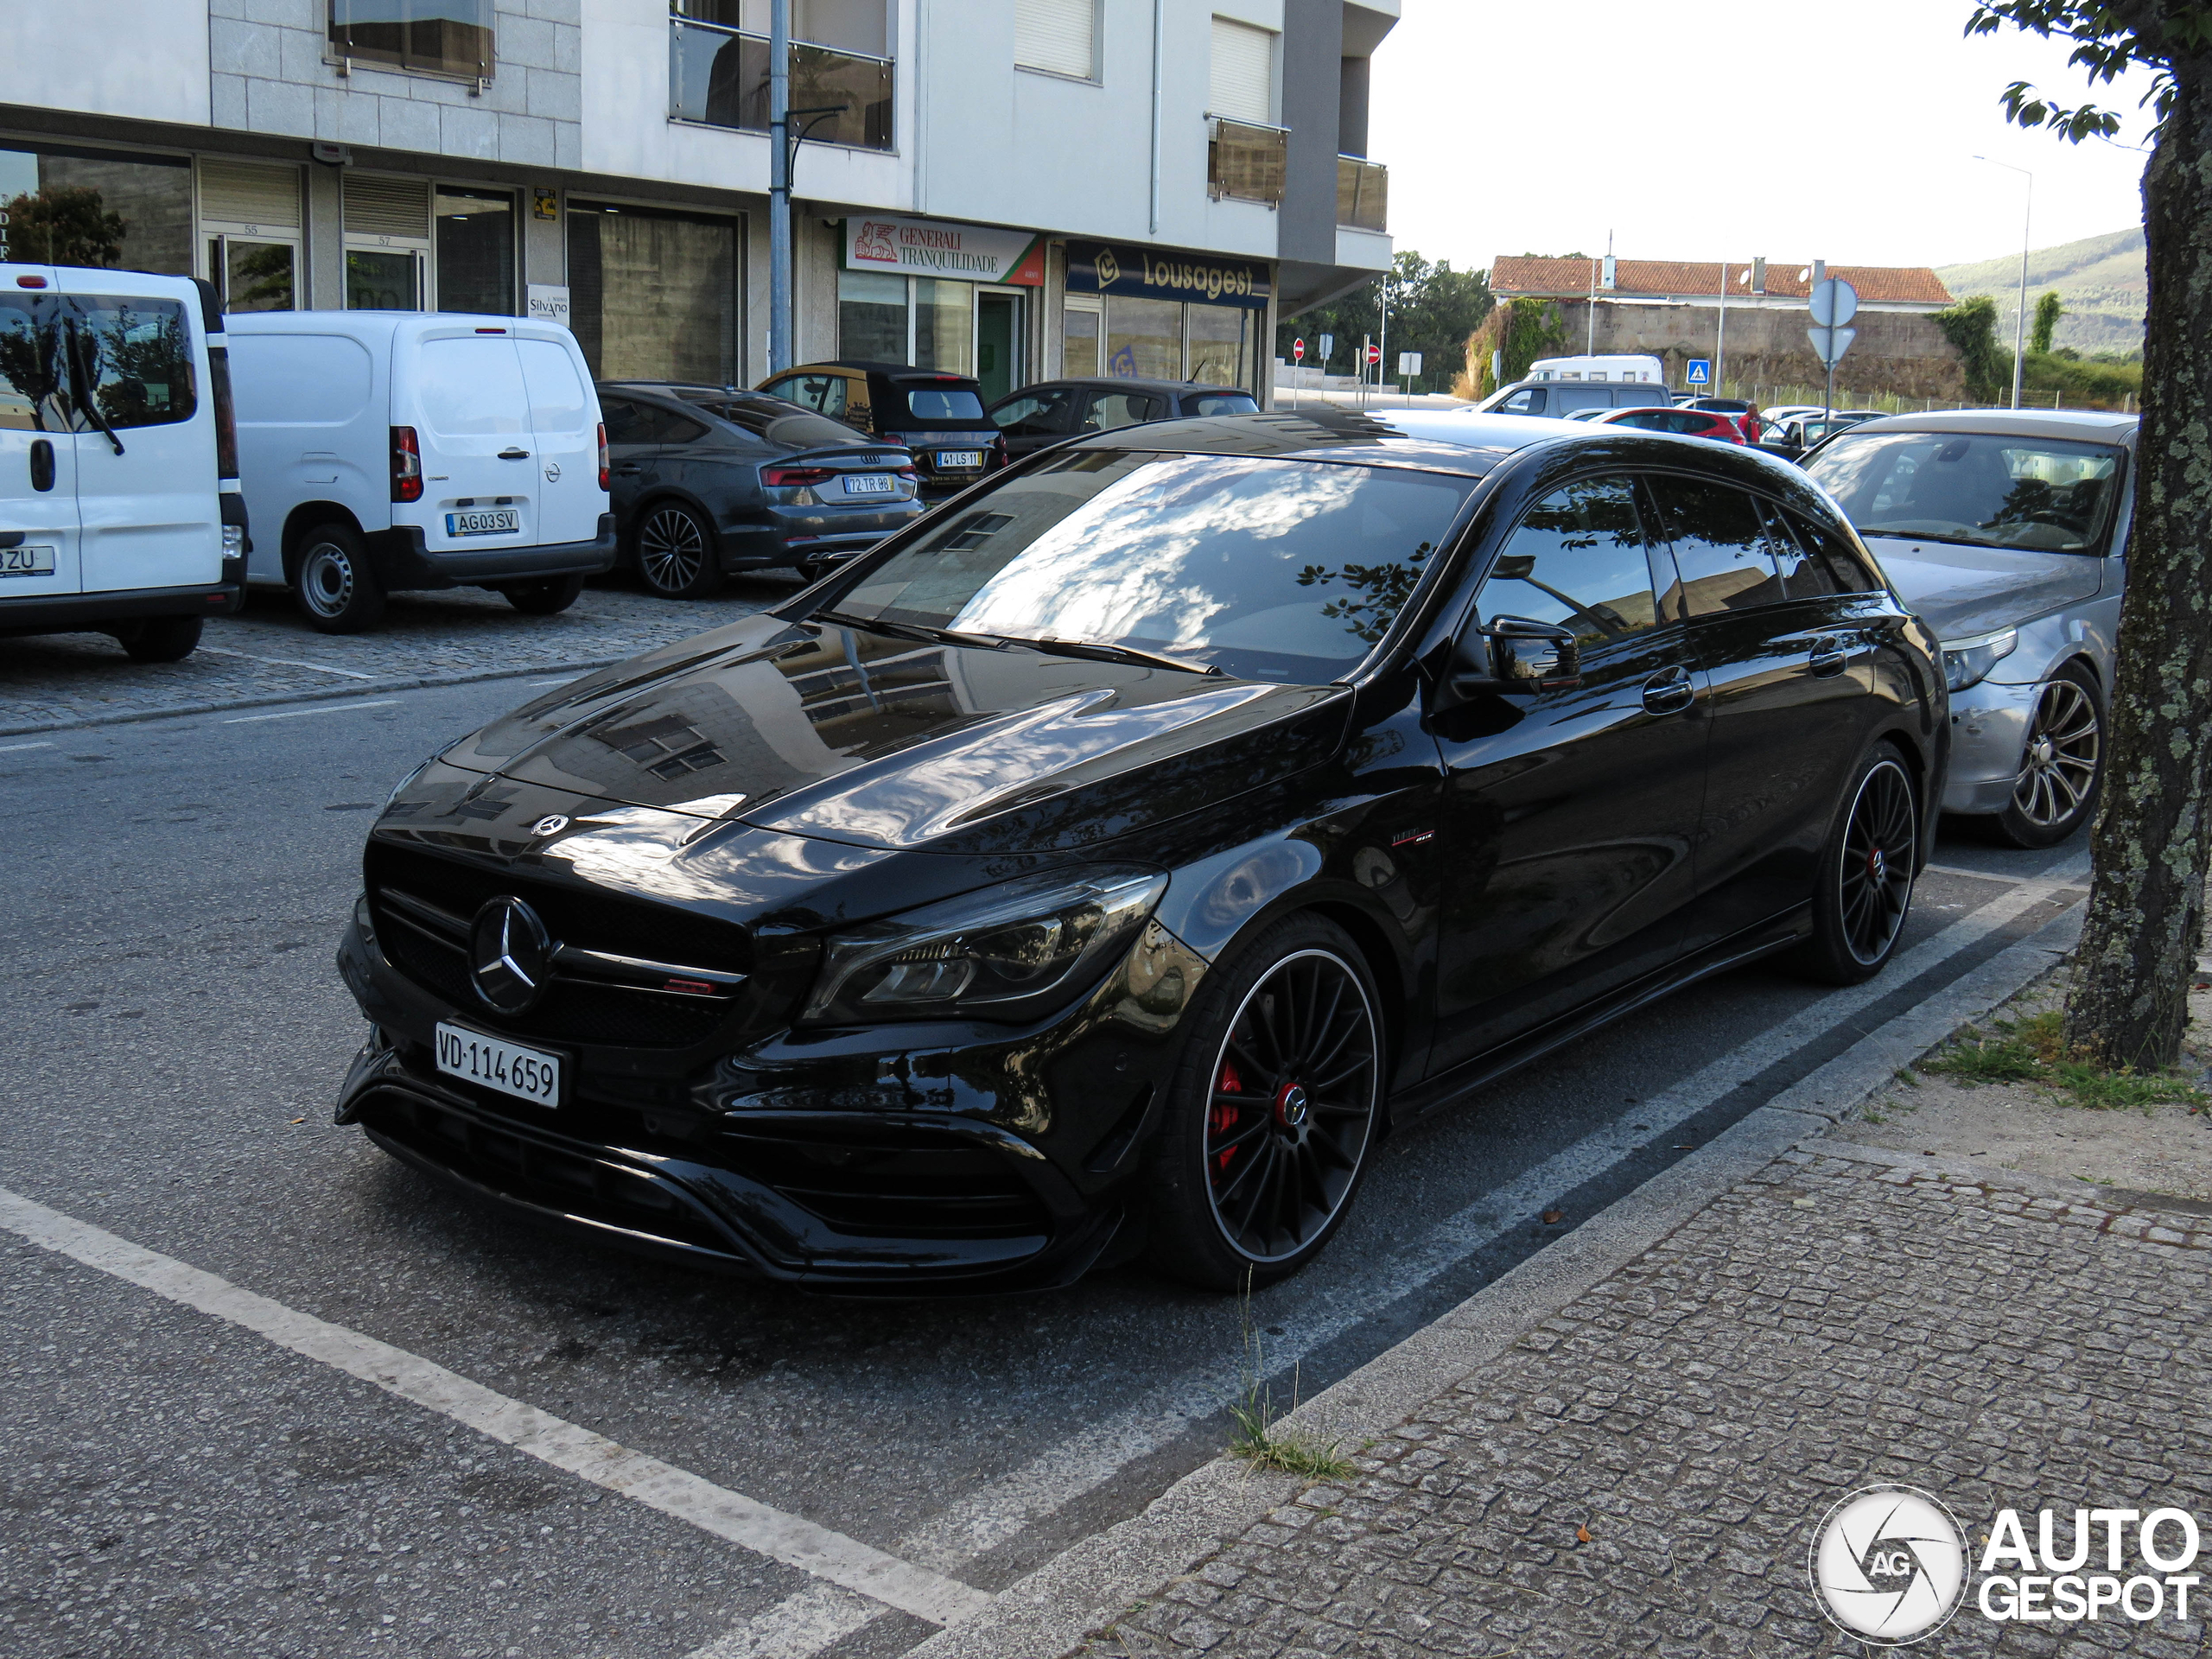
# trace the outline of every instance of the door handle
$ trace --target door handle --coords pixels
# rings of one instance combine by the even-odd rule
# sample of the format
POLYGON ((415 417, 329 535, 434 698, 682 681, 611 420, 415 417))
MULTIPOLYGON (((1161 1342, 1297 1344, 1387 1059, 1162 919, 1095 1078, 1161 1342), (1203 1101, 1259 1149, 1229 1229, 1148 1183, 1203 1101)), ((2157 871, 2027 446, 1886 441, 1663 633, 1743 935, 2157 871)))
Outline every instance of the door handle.
POLYGON ((518 448, 510 448, 499 452, 498 458, 505 460, 530 459, 530 452, 518 448))
POLYGON ((640 464, 630 463, 616 467, 613 469, 615 474, 622 476, 632 476, 640 474, 643 469, 640 464))
POLYGON ((1816 677, 1830 677, 1843 672, 1847 662, 1845 641, 1837 636, 1823 636, 1813 641, 1809 660, 1811 673, 1816 677))
POLYGON ((1688 671, 1678 665, 1648 677, 1642 687, 1642 700, 1647 711, 1657 716, 1675 714, 1688 709, 1695 700, 1695 686, 1688 671))
POLYGON ((54 486, 56 477, 54 453, 52 441, 41 438, 34 441, 29 447, 29 460, 31 486, 35 492, 43 493, 51 491, 54 486))

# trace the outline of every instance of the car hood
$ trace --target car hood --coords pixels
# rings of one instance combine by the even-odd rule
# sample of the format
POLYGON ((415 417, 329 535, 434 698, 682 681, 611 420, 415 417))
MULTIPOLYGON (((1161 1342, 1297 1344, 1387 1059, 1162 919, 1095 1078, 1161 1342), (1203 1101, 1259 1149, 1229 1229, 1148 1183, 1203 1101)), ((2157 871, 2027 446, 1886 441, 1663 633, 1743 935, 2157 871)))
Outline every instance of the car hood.
POLYGON ((597 674, 505 716, 444 753, 448 765, 601 798, 878 849, 1020 853, 1068 850, 1133 832, 1274 782, 1329 757, 1350 704, 1343 688, 1279 685, 1002 649, 942 645, 761 616, 597 674))
POLYGON ((2012 626, 2097 594, 2102 583, 2104 560, 2095 556, 1992 548, 1867 535, 1865 541, 1908 608, 1915 612, 1944 640, 1968 638, 2012 626))

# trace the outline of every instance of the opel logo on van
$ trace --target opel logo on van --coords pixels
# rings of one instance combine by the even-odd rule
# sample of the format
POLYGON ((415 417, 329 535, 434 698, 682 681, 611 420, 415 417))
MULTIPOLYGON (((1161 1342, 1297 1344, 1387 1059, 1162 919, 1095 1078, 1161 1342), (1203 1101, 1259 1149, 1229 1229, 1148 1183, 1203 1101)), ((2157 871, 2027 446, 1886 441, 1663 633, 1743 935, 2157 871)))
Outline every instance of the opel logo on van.
POLYGON ((480 999, 495 1012, 512 1015, 525 1012, 537 1002, 547 977, 552 944, 541 920, 527 903, 510 895, 488 900, 477 912, 471 930, 470 979, 480 999))
POLYGON ((544 477, 549 483, 556 482, 561 475, 561 468, 556 462, 549 462, 544 469, 544 477))

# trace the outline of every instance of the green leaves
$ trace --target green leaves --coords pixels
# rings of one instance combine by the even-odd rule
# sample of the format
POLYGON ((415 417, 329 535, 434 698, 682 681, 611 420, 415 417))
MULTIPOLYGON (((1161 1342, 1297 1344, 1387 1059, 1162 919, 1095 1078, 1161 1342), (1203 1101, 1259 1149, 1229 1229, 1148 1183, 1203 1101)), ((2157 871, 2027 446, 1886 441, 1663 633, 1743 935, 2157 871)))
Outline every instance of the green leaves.
MULTIPOLYGON (((2134 67, 2147 67, 2156 71, 2152 88, 2143 99, 2162 126, 2173 105, 2173 61, 2203 51, 2212 41, 2212 6, 2133 0, 2124 3, 2101 3, 2094 0, 1981 0, 1965 28, 1967 36, 1994 34, 2008 25, 2045 37, 2075 41, 2069 64, 2085 71, 2091 86, 2109 85, 2134 67)), ((2026 128, 2047 128, 2072 143, 2090 137, 2110 137, 2120 130, 2121 116, 2087 103, 2068 108, 2021 81, 2006 87, 2002 100, 2009 119, 2026 128)))

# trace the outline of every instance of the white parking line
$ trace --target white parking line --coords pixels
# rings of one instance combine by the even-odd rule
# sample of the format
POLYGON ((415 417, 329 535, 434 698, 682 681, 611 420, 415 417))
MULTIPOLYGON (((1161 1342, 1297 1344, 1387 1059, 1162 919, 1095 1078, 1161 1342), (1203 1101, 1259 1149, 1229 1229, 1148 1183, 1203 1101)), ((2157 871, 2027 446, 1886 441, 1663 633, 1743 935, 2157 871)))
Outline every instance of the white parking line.
POLYGON ((274 665, 291 666, 359 680, 371 680, 379 677, 374 674, 341 669, 318 663, 297 659, 271 658, 235 650, 202 645, 197 648, 202 652, 234 658, 274 665))
POLYGON ((3 745, 0 745, 0 753, 5 753, 51 747, 55 746, 50 741, 35 741, 3 745))
POLYGON ((383 699, 359 702, 323 704, 312 708, 249 716, 231 717, 222 723, 247 723, 294 718, 338 712, 344 712, 395 705, 398 699, 383 699))
POLYGON ((763 1555, 868 1599, 877 1608, 895 1608, 942 1627, 973 1615, 991 1601, 987 1593, 769 1506, 481 1386, 420 1357, 295 1310, 0 1188, 0 1225, 32 1243, 187 1306, 255 1332, 270 1342, 385 1389, 551 1465, 763 1555))
MULTIPOLYGON (((1549 1203, 1608 1170, 1637 1148, 1661 1139, 1768 1068, 1831 1031, 1853 1029, 1853 1016, 1942 962, 1981 943, 2068 885, 2064 881, 1994 877, 2012 887, 1897 957, 1877 979, 1830 992, 1789 1019, 1638 1104, 1632 1114, 1570 1146, 1427 1230, 1420 1247, 1397 1258, 1382 1277, 1351 1282, 1283 1320, 1284 1334, 1266 1343, 1267 1361, 1278 1372, 1530 1222, 1549 1203)), ((1148 1398, 1053 1446, 1032 1461, 935 1514, 896 1541, 902 1555, 949 1573, 1103 1484, 1130 1464, 1160 1450, 1221 1408, 1234 1393, 1234 1378, 1224 1370, 1194 1370, 1153 1392, 1148 1398)), ((754 1616, 687 1659, 746 1659, 773 1652, 779 1659, 807 1659, 863 1621, 857 1601, 843 1605, 849 1624, 824 1619, 823 1599, 811 1590, 754 1616)), ((1877 1030, 1885 1032, 1916 1017, 1910 1009, 1877 1030)))

